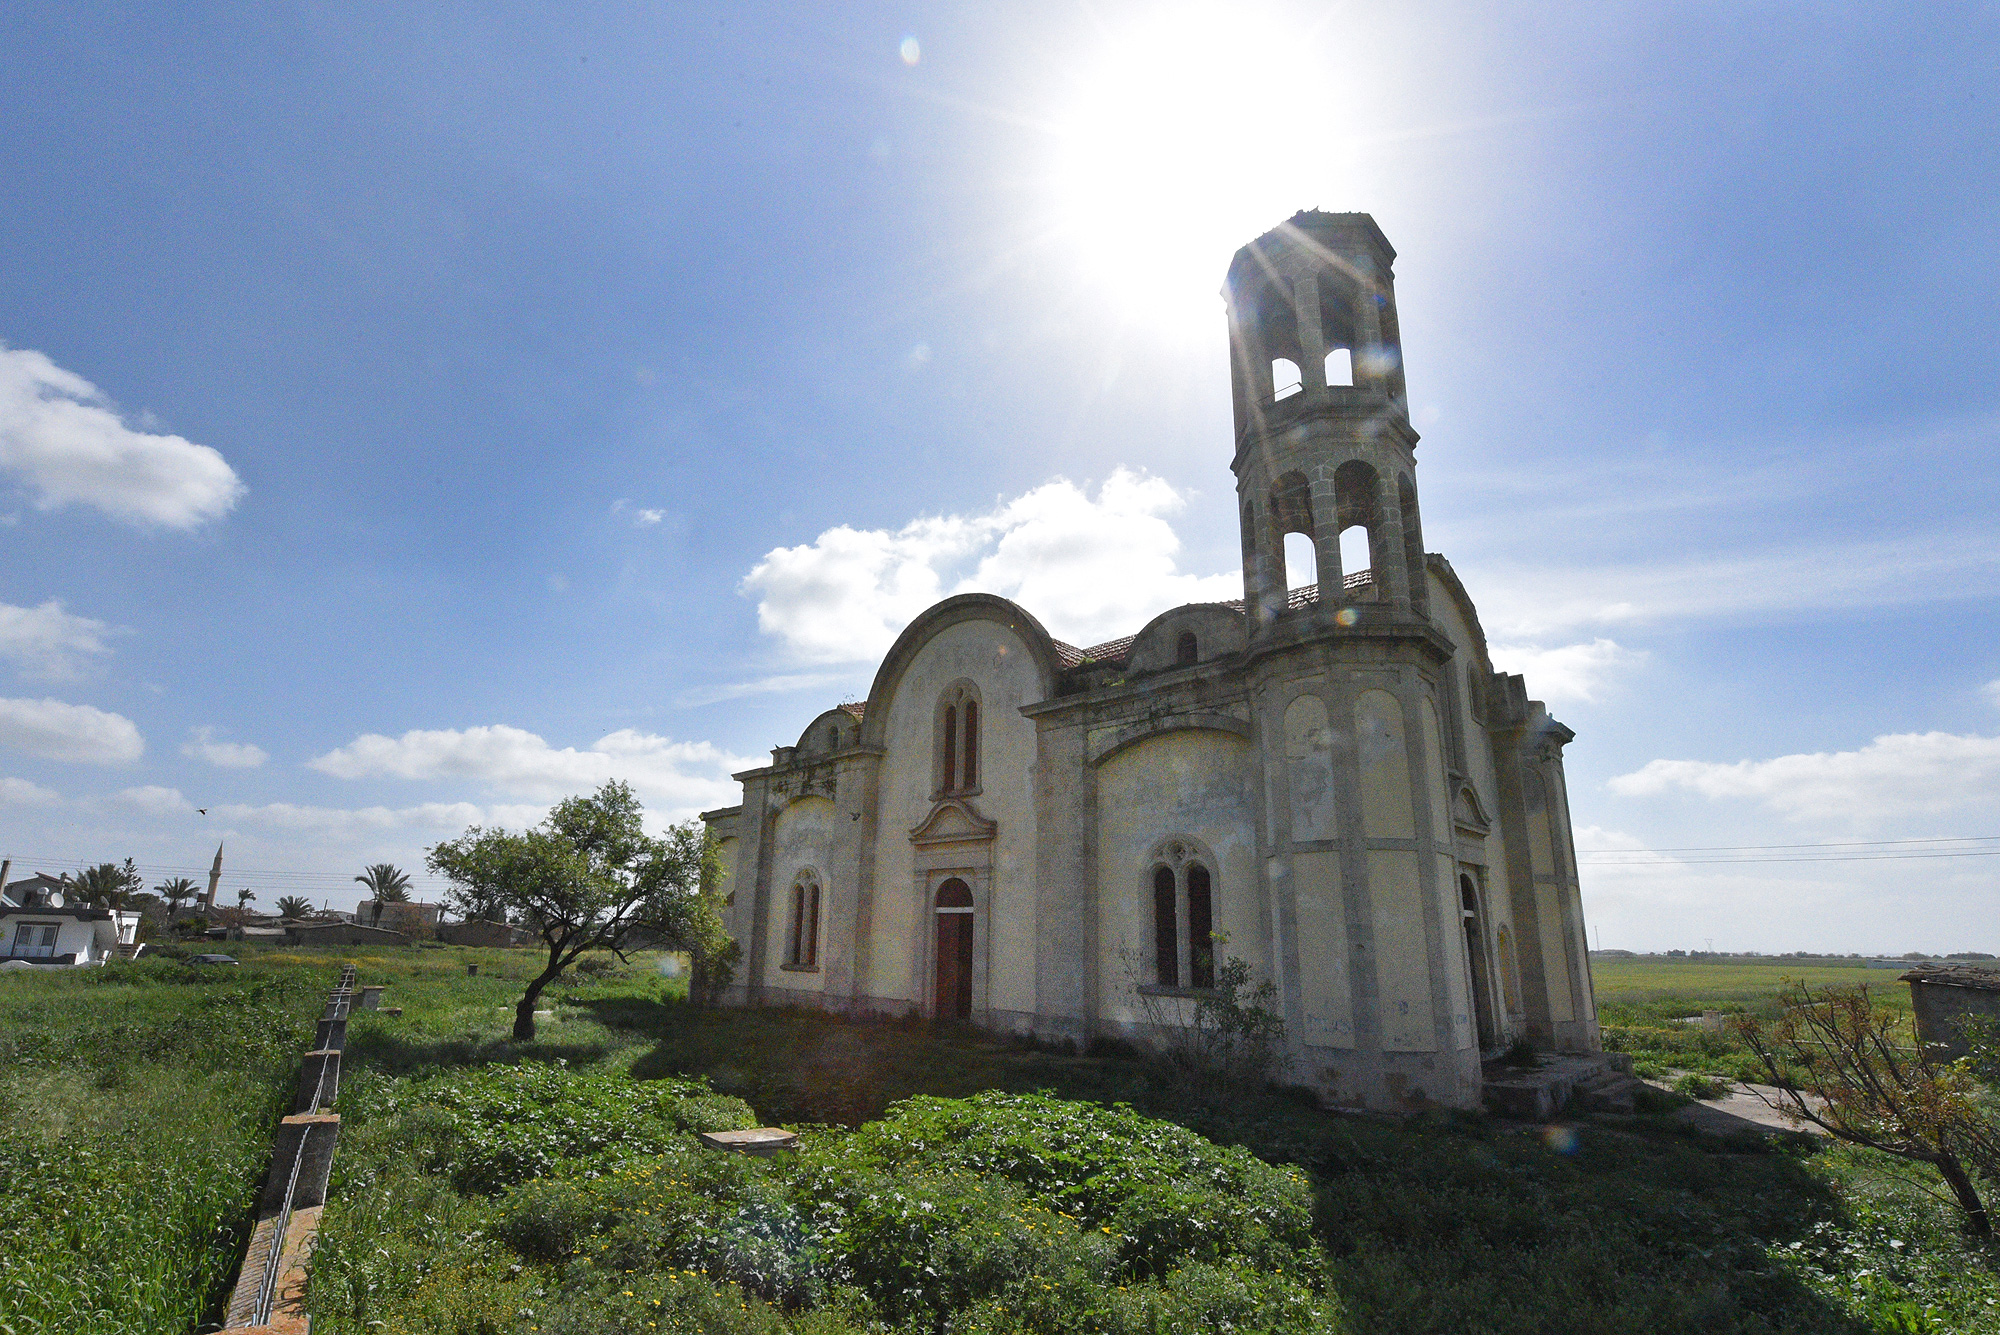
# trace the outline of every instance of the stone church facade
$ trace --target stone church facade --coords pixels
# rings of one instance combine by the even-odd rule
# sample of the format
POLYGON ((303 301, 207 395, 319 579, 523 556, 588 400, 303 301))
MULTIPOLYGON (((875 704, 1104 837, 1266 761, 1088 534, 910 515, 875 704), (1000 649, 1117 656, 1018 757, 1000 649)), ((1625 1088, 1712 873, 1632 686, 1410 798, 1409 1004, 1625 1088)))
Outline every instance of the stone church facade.
POLYGON ((1212 983, 1215 960, 1236 957, 1276 985, 1294 1070, 1333 1103, 1383 1109, 1480 1104, 1481 1056, 1524 1036, 1542 1049, 1588 1054, 1600 1050, 1561 754, 1573 734, 1490 662, 1475 608, 1448 562, 1423 548, 1389 244, 1368 215, 1303 213, 1238 252, 1227 277, 1245 598, 1172 608, 1129 637, 1082 649, 1053 639, 1028 610, 995 595, 967 594, 937 603, 901 633, 863 702, 826 710, 766 766, 742 773, 743 804, 703 815, 720 848, 730 928, 745 954, 725 1001, 960 1018, 995 1030, 1082 1039, 1101 1032, 1141 1037, 1187 1013, 1212 983), (1287 589, 1285 540, 1309 538, 1318 578, 1287 589), (1368 568, 1342 571, 1340 534, 1357 526, 1367 534, 1368 568))

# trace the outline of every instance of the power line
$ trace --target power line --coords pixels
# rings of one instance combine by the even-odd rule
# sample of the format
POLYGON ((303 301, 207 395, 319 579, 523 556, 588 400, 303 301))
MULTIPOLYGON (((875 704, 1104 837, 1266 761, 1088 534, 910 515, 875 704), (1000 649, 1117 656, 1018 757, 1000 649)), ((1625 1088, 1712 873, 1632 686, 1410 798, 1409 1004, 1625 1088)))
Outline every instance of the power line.
MULTIPOLYGON (((1641 857, 1607 857, 1580 854, 1578 861, 1580 866, 1676 867, 1765 863, 1833 863, 1890 860, 1933 860, 2000 856, 2000 849, 1897 853, 1851 853, 1822 856, 1797 855, 1735 858, 1721 857, 1651 860, 1641 857)), ((1636 853, 1648 850, 1631 850, 1636 853)))
POLYGON ((2000 842, 2000 835, 1985 836, 1929 837, 1864 841, 1839 841, 1793 844, 1715 846, 1693 846, 1622 850, 1594 850, 1603 853, 1651 853, 1804 849, 1861 847, 1883 847, 1914 844, 2000 842))

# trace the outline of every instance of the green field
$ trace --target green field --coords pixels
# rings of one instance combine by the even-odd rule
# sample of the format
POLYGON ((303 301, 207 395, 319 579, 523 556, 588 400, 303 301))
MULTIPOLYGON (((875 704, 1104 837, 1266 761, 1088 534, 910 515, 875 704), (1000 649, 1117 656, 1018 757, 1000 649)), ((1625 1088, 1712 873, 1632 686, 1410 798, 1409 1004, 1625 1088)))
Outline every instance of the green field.
MULTIPOLYGON (((342 1105, 348 1124, 312 1296, 321 1332, 817 1331, 1319 1330, 1365 1332, 2000 1332, 2000 1262, 1903 1168, 1802 1140, 1724 1142, 1699 1137, 1664 1113, 1578 1124, 1573 1142, 1472 1116, 1442 1114, 1405 1121, 1327 1114, 1281 1091, 1202 1100, 1116 1046, 1080 1053, 1007 1041, 952 1025, 852 1023, 808 1012, 696 1011, 650 959, 557 988, 535 1044, 507 1044, 508 1005, 532 961, 502 952, 406 951, 360 960, 364 982, 388 981, 404 1015, 357 1017, 342 1105), (969 1160, 950 1105, 897 1103, 914 1095, 969 1096, 984 1088, 1119 1105, 1167 1125, 1138 1141, 1187 1131, 1304 1176, 1311 1203, 1311 1240, 1246 1231, 1228 1191, 1159 1211, 1140 1162, 1109 1164, 1094 1215, 1063 1203, 1082 1185, 989 1147, 969 1160), (808 1128, 806 1151, 770 1165, 694 1153, 687 1127, 731 1104, 743 1100, 742 1118, 808 1128), (1151 1242, 1105 1253, 1083 1220, 1151 1242), (555 1064, 543 1084, 493 1071, 495 1063, 555 1064), (1209 1239, 1203 1260, 1166 1236, 1175 1220, 1209 1239), (509 1110, 476 1134, 478 1108, 509 1110), (536 1164, 517 1180, 496 1164, 536 1164), (885 1142, 918 1148, 884 1161, 885 1142), (533 1153, 508 1149, 518 1130, 533 1153)), ((1759 1006, 1785 969, 1675 966, 1605 981, 1607 1006, 1759 1006)), ((1072 1115, 1032 1102, 990 1113, 1053 1165, 1070 1161, 1059 1130, 1072 1115)))
POLYGON ((1900 971, 1806 960, 1705 960, 1592 958, 1591 967, 1606 1047, 1632 1055, 1640 1075, 1658 1079, 1673 1070, 1692 1071, 1733 1080, 1763 1082, 1770 1077, 1732 1032, 1711 1033, 1680 1021, 1713 1010, 1771 1020, 1779 1013, 1779 998, 1789 985, 1802 982, 1814 988, 1866 986, 1879 1004, 1908 1016, 1910 1008, 1908 985, 1898 981, 1900 971))
POLYGON ((331 967, 257 964, 229 971, 145 961, 101 969, 19 971, 0 974, 0 1333, 52 1332, 131 1335, 184 1331, 218 1317, 247 1239, 250 1208, 268 1163, 272 1129, 289 1106, 299 1064, 332 976, 331 967))
MULTIPOLYGON (((1005 1040, 953 1025, 854 1023, 807 1012, 694 1010, 656 957, 594 959, 547 995, 548 1016, 534 1044, 510 1043, 511 1005, 538 962, 529 952, 413 948, 353 955, 364 983, 386 983, 399 1014, 357 1013, 349 1029, 340 1151, 310 1298, 320 1335, 552 1335, 556 1332, 1159 1332, 1184 1330, 1402 1332, 2000 1332, 2000 1262, 1908 1168, 1801 1139, 1720 1141, 1696 1135, 1664 1113, 1577 1122, 1572 1139, 1459 1113, 1396 1120, 1325 1113, 1284 1089, 1200 1098, 1116 1044, 1084 1053, 1005 1040), (697 1128, 776 1122, 805 1129, 805 1149, 770 1163, 697 1150, 697 1128)), ((321 992, 343 954, 244 948, 242 970, 207 974, 168 964, 0 978, 0 1332, 191 1332, 210 1319, 240 1256, 248 1206, 321 992)), ((1767 1005, 1786 965, 1599 963, 1604 1011, 1642 1032, 1681 1008, 1767 1005)))

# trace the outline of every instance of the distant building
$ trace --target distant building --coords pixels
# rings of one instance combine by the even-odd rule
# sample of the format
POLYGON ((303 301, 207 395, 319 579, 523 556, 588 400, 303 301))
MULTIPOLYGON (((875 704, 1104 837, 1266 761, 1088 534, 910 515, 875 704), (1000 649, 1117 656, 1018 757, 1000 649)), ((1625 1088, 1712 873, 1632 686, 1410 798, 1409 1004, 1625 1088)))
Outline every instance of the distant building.
POLYGON ((1969 1017, 1984 1017, 2000 1023, 2000 971, 1961 965, 1925 965, 1902 975, 1900 981, 1909 982, 1918 1040, 1948 1061, 1967 1056, 1968 1047, 1958 1022, 1969 1017))
POLYGON ((6 950, 0 961, 46 966, 100 965, 110 958, 134 951, 141 916, 138 912, 56 904, 0 907, 0 941, 6 950))
POLYGON ((61 902, 61 896, 70 889, 68 881, 38 873, 33 876, 10 882, 0 892, 0 904, 15 907, 61 902))
POLYGON ((284 927, 283 936, 287 944, 309 946, 387 945, 407 945, 410 938, 402 932, 343 921, 290 922, 284 927))
POLYGON ((440 926, 436 930, 438 939, 454 945, 489 947, 508 947, 525 945, 535 940, 534 934, 524 929, 483 919, 474 919, 440 926))
POLYGON ((434 934, 440 920, 440 904, 424 902, 364 900, 358 906, 355 920, 362 925, 385 928, 404 933, 416 938, 429 938, 434 934))

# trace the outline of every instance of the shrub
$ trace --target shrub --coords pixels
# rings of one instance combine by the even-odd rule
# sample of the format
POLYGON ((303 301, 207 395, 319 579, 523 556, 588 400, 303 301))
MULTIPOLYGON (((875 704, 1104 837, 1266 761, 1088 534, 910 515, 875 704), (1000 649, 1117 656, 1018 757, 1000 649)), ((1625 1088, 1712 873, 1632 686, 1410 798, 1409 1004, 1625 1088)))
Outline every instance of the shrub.
MULTIPOLYGON (((1142 1116, 1125 1105, 1105 1106, 989 1091, 964 1101, 919 1097, 892 1106, 887 1117, 831 1145, 815 1166, 821 1175, 956 1171, 1011 1179, 1033 1199, 1092 1229, 1108 1229, 1120 1239, 1120 1260, 1137 1274, 1162 1274, 1185 1258, 1233 1255, 1270 1258, 1295 1254, 1311 1248, 1311 1195, 1298 1169, 1271 1167, 1240 1148, 1220 1146, 1182 1127, 1142 1116), (1195 1227, 1181 1217, 1205 1221, 1195 1227)), ((830 1180, 814 1190, 837 1195, 838 1187, 830 1180)))
POLYGON ((1694 1072, 1686 1072, 1674 1082, 1674 1092, 1694 1100, 1712 1100, 1720 1097, 1728 1090, 1725 1082, 1694 1072))
POLYGON ((595 1162, 661 1152, 687 1133, 755 1126, 755 1115, 742 1100, 715 1093, 703 1079, 674 1079, 640 1082, 621 1074, 581 1074, 558 1064, 490 1067, 424 1079, 385 1082, 350 1098, 344 1089, 342 1105, 366 1120, 398 1119, 376 1134, 399 1141, 426 1172, 447 1173, 461 1189, 489 1194, 530 1178, 571 1171, 590 1172, 595 1162))

